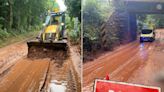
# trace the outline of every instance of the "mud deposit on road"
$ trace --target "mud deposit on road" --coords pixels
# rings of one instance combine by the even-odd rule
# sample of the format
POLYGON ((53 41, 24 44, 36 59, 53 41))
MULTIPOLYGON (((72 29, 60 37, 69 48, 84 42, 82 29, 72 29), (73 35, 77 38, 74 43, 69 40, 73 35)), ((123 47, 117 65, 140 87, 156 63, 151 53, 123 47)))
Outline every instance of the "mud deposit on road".
POLYGON ((64 59, 68 58, 69 54, 69 51, 62 49, 44 48, 38 46, 36 47, 37 46, 33 46, 29 48, 28 51, 28 58, 38 59, 41 58, 50 58, 54 60, 66 60, 64 59))
POLYGON ((0 92, 25 92, 29 91, 30 92, 34 92, 38 91, 38 90, 40 86, 44 80, 44 76, 48 68, 48 64, 49 62, 45 59, 32 60, 25 58, 23 58, 19 60, 18 63, 15 64, 12 68, 3 78, 2 80, 1 78, 0 85, 0 92))
POLYGON ((4 48, 0 48, 0 57, 1 55, 0 60, 0 76, 4 76, 2 75, 7 72, 5 71, 7 70, 15 64, 17 60, 18 60, 27 54, 27 49, 26 44, 18 43, 17 44, 13 44, 5 47, 4 48))
POLYGON ((0 63, 0 71, 3 71, 0 75, 0 92, 47 92, 49 89, 52 92, 80 92, 80 80, 76 71, 68 54, 68 52, 64 51, 54 51, 39 49, 41 51, 35 51, 35 48, 31 54, 30 52, 30 56, 27 57, 27 47, 26 43, 22 43, 20 44, 13 45, 3 48, 2 48, 0 53, 2 57, 0 59, 2 58, 3 62, 0 63), (66 90, 61 90, 60 87, 64 89, 66 90), (57 89, 55 88, 59 88, 60 89, 57 89), (54 87, 55 89, 55 91, 54 91, 54 87), (12 53, 7 53, 10 52, 12 53))
POLYGON ((99 78, 103 80, 108 73, 110 76, 110 80, 117 81, 133 83, 138 84, 142 84, 150 86, 158 86, 162 88, 162 92, 164 92, 164 81, 163 83, 164 77, 164 67, 163 69, 164 63, 164 30, 156 30, 157 34, 156 39, 156 41, 151 43, 147 42, 143 43, 139 43, 139 41, 136 41, 121 47, 111 52, 107 53, 92 61, 88 62, 83 65, 83 81, 84 79, 83 86, 83 92, 89 92, 93 91, 93 87, 94 79, 99 78))
MULTIPOLYGON (((63 61, 59 60, 54 60, 50 62, 50 66, 47 78, 47 83, 44 88, 44 89, 48 89, 48 91, 53 92, 55 92, 61 88, 65 87, 66 88, 65 91, 60 91, 63 92, 81 92, 78 90, 80 90, 79 88, 80 84, 78 82, 79 79, 77 79, 77 75, 73 67, 72 63, 70 59, 68 59, 63 61), (55 87, 56 85, 56 89, 55 87)), ((62 88, 61 90, 63 90, 62 88)))
POLYGON ((40 90, 41 91, 46 92, 44 91, 54 92, 58 91, 59 92, 80 92, 80 85, 77 73, 76 74, 75 68, 72 63, 72 61, 69 57, 69 51, 61 49, 60 50, 56 49, 43 48, 37 47, 31 47, 29 50, 28 54, 28 58, 34 59, 34 60, 42 58, 48 58, 50 59, 50 63, 48 67, 49 67, 47 73, 46 79, 44 84, 40 90))

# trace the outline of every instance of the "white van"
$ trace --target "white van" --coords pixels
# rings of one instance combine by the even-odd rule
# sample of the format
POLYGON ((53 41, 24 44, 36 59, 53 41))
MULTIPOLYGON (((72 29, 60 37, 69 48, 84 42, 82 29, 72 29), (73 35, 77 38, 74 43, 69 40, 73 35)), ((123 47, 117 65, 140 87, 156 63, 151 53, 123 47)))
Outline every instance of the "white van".
POLYGON ((155 34, 153 30, 151 29, 142 29, 140 35, 140 42, 149 41, 149 42, 153 42, 155 39, 155 34))

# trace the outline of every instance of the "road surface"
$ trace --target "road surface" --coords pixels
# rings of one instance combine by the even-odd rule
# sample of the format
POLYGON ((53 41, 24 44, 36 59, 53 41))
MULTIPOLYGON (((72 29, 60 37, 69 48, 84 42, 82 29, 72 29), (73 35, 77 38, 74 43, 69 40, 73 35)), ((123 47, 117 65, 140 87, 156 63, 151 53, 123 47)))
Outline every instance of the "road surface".
POLYGON ((43 83, 44 79, 44 76, 48 67, 48 63, 50 63, 46 60, 34 60, 24 59, 20 59, 20 61, 14 65, 9 73, 5 76, 4 77, 1 81, 0 84, 0 92, 23 92, 30 91, 28 92, 32 91, 34 92, 38 91, 38 90, 40 86, 42 81, 43 83))
POLYGON ((110 76, 110 80, 125 82, 140 84, 148 85, 153 86, 158 86, 162 87, 162 90, 164 90, 163 88, 164 82, 164 66, 164 30, 160 29, 161 30, 156 30, 156 41, 152 43, 147 42, 143 43, 139 43, 139 41, 136 41, 126 45, 122 46, 121 46, 117 49, 111 52, 107 52, 107 53, 102 55, 98 58, 92 61, 90 61, 84 64, 83 67, 83 91, 86 92, 91 92, 93 89, 94 78, 95 79, 97 78, 104 79, 107 74, 111 75, 110 76))
POLYGON ((75 55, 77 54, 76 52, 72 53, 74 49, 70 52, 72 54, 65 60, 54 60, 47 58, 42 59, 36 58, 38 59, 31 58, 27 58, 27 47, 26 42, 20 42, 18 43, 12 44, 3 48, 0 49, 0 53, 1 57, 0 58, 0 92, 47 92, 56 92, 56 90, 64 90, 60 92, 80 92, 80 82, 79 74, 76 72, 79 72, 78 69, 80 67, 73 62, 80 62, 78 61, 80 57, 81 56, 75 55), (72 57, 73 55, 76 59, 77 60, 75 61, 73 61, 72 57), (61 88, 63 89, 58 89, 61 88))

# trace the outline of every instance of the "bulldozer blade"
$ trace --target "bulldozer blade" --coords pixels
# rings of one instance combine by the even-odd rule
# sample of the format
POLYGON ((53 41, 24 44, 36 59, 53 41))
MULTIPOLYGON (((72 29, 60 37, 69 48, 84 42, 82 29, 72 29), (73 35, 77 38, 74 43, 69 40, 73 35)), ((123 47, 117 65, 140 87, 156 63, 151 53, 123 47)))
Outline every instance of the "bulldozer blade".
POLYGON ((65 59, 68 55, 68 46, 66 41, 62 41, 46 42, 42 42, 35 40, 27 42, 28 48, 28 55, 26 55, 30 58, 44 58, 59 59, 65 59))

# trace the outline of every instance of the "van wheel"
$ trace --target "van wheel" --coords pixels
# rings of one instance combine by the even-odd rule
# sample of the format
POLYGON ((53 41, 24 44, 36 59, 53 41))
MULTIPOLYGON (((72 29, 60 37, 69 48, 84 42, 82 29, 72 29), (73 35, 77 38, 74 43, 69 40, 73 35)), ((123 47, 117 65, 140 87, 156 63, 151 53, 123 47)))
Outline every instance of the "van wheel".
POLYGON ((143 41, 140 37, 140 43, 144 42, 143 41))
POLYGON ((140 39, 140 43, 143 43, 142 39, 141 41, 140 39))
POLYGON ((152 42, 156 39, 152 38, 151 41, 152 42))

